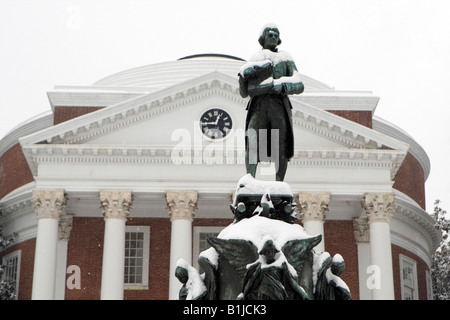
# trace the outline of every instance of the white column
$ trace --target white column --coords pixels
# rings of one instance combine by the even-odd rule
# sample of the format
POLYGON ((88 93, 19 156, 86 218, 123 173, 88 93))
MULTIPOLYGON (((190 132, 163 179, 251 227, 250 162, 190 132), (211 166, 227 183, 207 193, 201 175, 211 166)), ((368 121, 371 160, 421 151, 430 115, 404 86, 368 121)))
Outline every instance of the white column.
POLYGON ((112 191, 102 190, 100 193, 101 205, 105 222, 104 246, 103 253, 101 291, 101 300, 123 300, 124 282, 125 226, 126 222, 132 202, 132 195, 131 191, 112 191))
POLYGON ((321 234, 322 238, 321 242, 315 247, 315 250, 320 251, 325 251, 324 240, 324 231, 325 211, 328 211, 328 206, 330 199, 330 193, 314 193, 300 192, 299 195, 300 215, 305 231, 310 235, 314 235, 321 234))
POLYGON ((374 194, 370 193, 365 195, 363 203, 368 219, 370 235, 371 264, 379 274, 379 284, 372 289, 372 298, 375 300, 392 300, 396 297, 394 295, 393 272, 392 257, 390 233, 390 221, 394 208, 395 194, 378 193, 374 194))
POLYGON ((371 289, 373 285, 369 276, 372 276, 370 266, 371 264, 370 245, 369 241, 370 237, 368 221, 367 217, 362 217, 360 218, 353 218, 353 227, 355 239, 357 245, 358 259, 359 289, 359 300, 372 300, 372 293, 371 289))
POLYGON ((198 194, 194 191, 168 191, 166 194, 166 198, 171 224, 171 238, 170 261, 169 296, 169 300, 177 300, 179 291, 182 285, 175 275, 176 263, 181 258, 191 264, 192 262, 192 221, 197 208, 198 194))
POLYGON ((70 237, 70 233, 72 229, 73 219, 73 215, 69 214, 61 215, 59 223, 59 240, 57 246, 56 278, 55 287, 55 300, 65 300, 66 277, 67 263, 67 258, 68 242, 70 237))
POLYGON ((34 190, 32 195, 34 206, 37 216, 38 221, 33 278, 32 297, 33 300, 51 300, 55 299, 55 280, 58 236, 58 225, 61 213, 64 209, 66 204, 66 198, 64 194, 64 190, 34 190))

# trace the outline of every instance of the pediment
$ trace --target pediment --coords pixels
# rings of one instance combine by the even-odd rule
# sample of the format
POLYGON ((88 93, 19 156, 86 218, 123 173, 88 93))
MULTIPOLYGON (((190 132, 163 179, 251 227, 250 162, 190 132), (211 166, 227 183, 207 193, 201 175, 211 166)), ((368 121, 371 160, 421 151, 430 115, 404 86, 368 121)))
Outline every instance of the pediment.
MULTIPOLYGON (((191 136, 189 142, 197 148, 199 144, 205 146, 198 122, 202 113, 212 107, 227 109, 233 119, 234 133, 221 142, 224 147, 230 141, 235 148, 234 152, 242 156, 243 151, 245 118, 246 114, 245 107, 248 100, 240 97, 236 78, 219 72, 213 72, 158 91, 139 96, 43 130, 19 139, 32 171, 36 168, 36 157, 42 154, 49 155, 80 155, 84 154, 109 156, 146 155, 151 156, 162 155, 167 157, 174 145, 179 145, 182 133, 191 136)), ((296 157, 314 158, 335 157, 376 157, 381 158, 393 152, 390 161, 396 162, 395 168, 399 166, 407 152, 409 146, 400 141, 296 99, 292 99, 296 157)), ((205 145, 212 145, 209 139, 205 145)))

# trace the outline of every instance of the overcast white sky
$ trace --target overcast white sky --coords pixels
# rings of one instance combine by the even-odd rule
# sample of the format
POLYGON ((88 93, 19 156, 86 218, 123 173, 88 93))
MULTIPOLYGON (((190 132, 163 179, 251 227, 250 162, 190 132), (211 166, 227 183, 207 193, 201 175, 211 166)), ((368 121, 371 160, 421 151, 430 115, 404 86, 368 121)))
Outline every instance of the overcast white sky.
POLYGON ((55 0, 26 1, 22 0, 0 0, 0 138, 17 125, 26 120, 50 109, 46 93, 56 85, 89 85, 103 77, 130 68, 177 59, 183 56, 200 53, 222 53, 247 58, 260 49, 257 39, 261 27, 268 22, 277 23, 283 42, 280 48, 291 53, 300 72, 340 90, 368 90, 381 97, 375 114, 405 130, 424 148, 431 160, 431 173, 426 185, 428 211, 432 211, 434 199, 442 200, 442 208, 450 210, 450 171, 448 158, 450 154, 450 37, 450 0, 388 0, 384 1, 354 0, 281 0, 273 1, 229 0, 225 1, 201 0, 180 1, 96 0, 83 1, 55 0))

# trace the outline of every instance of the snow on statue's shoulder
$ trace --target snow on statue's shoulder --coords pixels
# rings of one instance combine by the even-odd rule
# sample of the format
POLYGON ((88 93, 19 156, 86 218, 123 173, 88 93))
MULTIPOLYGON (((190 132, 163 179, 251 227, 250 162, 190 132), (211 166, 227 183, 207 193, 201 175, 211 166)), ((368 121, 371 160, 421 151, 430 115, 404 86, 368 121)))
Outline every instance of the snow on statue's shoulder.
POLYGON ((263 49, 259 51, 258 51, 250 57, 249 62, 252 62, 261 63, 268 60, 272 62, 274 66, 283 61, 294 61, 291 55, 286 51, 281 51, 283 50, 277 51, 275 52, 267 49, 263 49))
POLYGON ((292 191, 290 187, 286 182, 278 181, 264 181, 255 179, 251 174, 245 174, 239 181, 237 185, 236 196, 240 194, 258 194, 262 195, 266 194, 275 195, 273 194, 282 195, 288 195, 292 196, 292 191))
POLYGON ((216 269, 217 269, 219 256, 216 250, 212 247, 209 248, 203 251, 199 254, 199 257, 203 257, 207 259, 211 262, 216 269))

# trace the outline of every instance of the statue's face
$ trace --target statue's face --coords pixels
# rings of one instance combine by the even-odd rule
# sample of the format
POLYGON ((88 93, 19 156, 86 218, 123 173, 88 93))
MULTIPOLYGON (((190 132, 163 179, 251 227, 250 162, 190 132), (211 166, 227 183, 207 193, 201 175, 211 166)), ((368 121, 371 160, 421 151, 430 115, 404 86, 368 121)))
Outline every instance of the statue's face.
POLYGON ((268 32, 267 30, 264 40, 264 49, 268 49, 273 51, 278 44, 279 42, 279 33, 273 30, 269 30, 268 32))

